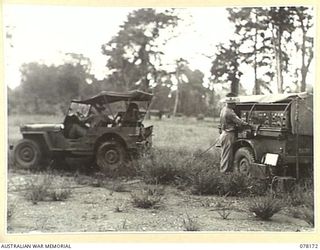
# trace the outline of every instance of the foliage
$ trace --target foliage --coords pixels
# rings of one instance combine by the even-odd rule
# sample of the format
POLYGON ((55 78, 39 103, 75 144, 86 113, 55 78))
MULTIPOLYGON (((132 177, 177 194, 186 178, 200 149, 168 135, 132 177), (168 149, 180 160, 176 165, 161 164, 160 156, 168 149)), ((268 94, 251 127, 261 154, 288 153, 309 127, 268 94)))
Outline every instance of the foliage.
POLYGON ((310 226, 314 227, 315 223, 315 220, 314 209, 312 209, 308 207, 303 207, 300 209, 301 217, 302 219, 307 222, 310 226))
POLYGON ((186 214, 186 218, 183 218, 182 223, 183 221, 183 225, 184 231, 200 231, 200 228, 197 221, 188 214, 186 214))
POLYGON ((54 178, 54 176, 48 174, 43 176, 42 175, 40 179, 33 179, 29 185, 27 190, 28 190, 26 194, 27 198, 32 201, 33 204, 37 204, 40 201, 61 201, 65 200, 70 197, 71 193, 71 191, 68 187, 54 188, 53 185, 52 181, 54 178))
POLYGON ((187 154, 182 151, 166 150, 155 149, 150 150, 149 154, 143 157, 139 161, 140 169, 140 173, 145 179, 146 183, 161 184, 165 184, 174 183, 176 179, 180 174, 182 170, 183 161, 187 154))
POLYGON ((140 208, 148 209, 149 208, 159 208, 159 207, 164 191, 161 187, 155 186, 157 187, 155 187, 148 186, 138 191, 131 193, 131 197, 133 206, 140 208))
POLYGON ((192 184, 192 190, 194 194, 205 195, 233 196, 263 195, 266 193, 268 187, 262 182, 258 180, 250 178, 243 174, 234 172, 228 173, 221 173, 214 169, 205 169, 207 170, 202 170, 195 174, 192 184))
POLYGON ((253 67, 254 73, 254 85, 253 94, 261 94, 261 87, 262 87, 270 91, 268 84, 272 79, 274 75, 272 72, 272 46, 270 42, 267 38, 268 20, 266 16, 266 10, 263 8, 228 8, 229 16, 229 20, 235 24, 235 32, 239 37, 239 41, 240 45, 239 49, 240 53, 241 61, 253 67))
POLYGON ((302 181, 294 186, 292 190, 288 193, 282 194, 277 194, 281 197, 289 204, 294 207, 298 206, 303 205, 312 209, 314 208, 314 190, 313 183, 309 181, 302 181))
POLYGON ((110 79, 122 88, 127 90, 138 87, 145 90, 148 90, 152 82, 156 82, 161 71, 158 66, 160 58, 162 52, 159 49, 159 44, 164 41, 165 37, 164 34, 169 34, 168 31, 173 29, 178 24, 178 17, 175 15, 173 10, 167 10, 159 11, 155 9, 146 8, 135 10, 128 15, 126 21, 121 25, 118 33, 107 43, 102 45, 102 53, 108 56, 107 66, 112 72, 110 79))
POLYGON ((54 190, 53 190, 49 193, 50 197, 53 201, 62 201, 66 200, 70 197, 71 193, 71 190, 67 188, 59 188, 54 190))
POLYGON ((301 77, 301 82, 299 91, 303 92, 306 91, 306 80, 310 65, 313 59, 314 55, 313 49, 314 43, 314 38, 309 34, 311 29, 313 26, 313 18, 312 14, 313 12, 313 8, 306 7, 300 6, 302 7, 289 7, 292 16, 295 23, 296 29, 300 29, 302 34, 301 38, 301 42, 296 42, 296 48, 301 51, 301 68, 299 69, 301 77))
POLYGON ((65 113, 71 99, 76 99, 90 96, 96 93, 103 85, 96 80, 90 73, 90 60, 82 55, 72 54, 66 55, 67 59, 63 64, 57 66, 53 65, 48 66, 44 64, 34 62, 22 65, 20 70, 22 75, 22 79, 21 83, 16 89, 8 91, 8 109, 9 113, 38 114, 58 114, 65 113))
POLYGON ((230 40, 228 45, 224 45, 220 44, 217 47, 217 53, 213 62, 212 61, 212 66, 210 71, 213 78, 213 81, 218 82, 222 82, 226 81, 230 86, 230 92, 231 92, 237 95, 239 94, 240 85, 240 78, 243 73, 241 72, 240 67, 240 63, 239 59, 240 51, 239 52, 240 44, 234 40, 230 40))
POLYGON ((306 78, 310 64, 313 58, 313 38, 310 32, 313 25, 312 8, 308 7, 256 7, 250 8, 247 7, 243 8, 228 8, 229 20, 234 24, 236 37, 229 44, 219 45, 218 50, 212 64, 211 74, 215 82, 226 80, 229 84, 234 83, 231 87, 231 92, 237 93, 238 82, 241 75, 238 69, 245 65, 249 65, 253 68, 254 82, 253 94, 259 94, 265 91, 271 92, 270 84, 275 75, 279 93, 284 92, 284 74, 294 74, 297 78, 300 73, 301 78, 300 89, 295 90, 291 88, 291 91, 306 91, 306 78), (301 67, 289 64, 294 61, 290 56, 295 49, 301 52, 301 67))
POLYGON ((262 197, 256 197, 250 202, 249 207, 249 211, 254 213, 255 216, 260 219, 265 220, 269 220, 273 215, 277 213, 283 208, 283 204, 279 200, 274 197, 270 195, 262 197))
POLYGON ((50 188, 52 183, 50 178, 48 177, 50 176, 45 176, 40 180, 32 181, 28 188, 27 198, 32 201, 33 204, 37 204, 39 201, 43 201, 47 198, 48 198, 50 192, 49 191, 50 188))

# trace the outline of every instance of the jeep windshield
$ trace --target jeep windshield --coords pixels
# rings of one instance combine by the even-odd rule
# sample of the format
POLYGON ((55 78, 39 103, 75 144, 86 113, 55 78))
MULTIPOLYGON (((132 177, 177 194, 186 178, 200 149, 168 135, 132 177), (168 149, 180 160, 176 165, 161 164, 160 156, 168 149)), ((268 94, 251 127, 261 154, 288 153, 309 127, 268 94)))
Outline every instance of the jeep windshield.
POLYGON ((87 104, 79 103, 75 102, 71 102, 68 112, 68 116, 76 115, 82 117, 87 117, 90 110, 91 105, 87 104))

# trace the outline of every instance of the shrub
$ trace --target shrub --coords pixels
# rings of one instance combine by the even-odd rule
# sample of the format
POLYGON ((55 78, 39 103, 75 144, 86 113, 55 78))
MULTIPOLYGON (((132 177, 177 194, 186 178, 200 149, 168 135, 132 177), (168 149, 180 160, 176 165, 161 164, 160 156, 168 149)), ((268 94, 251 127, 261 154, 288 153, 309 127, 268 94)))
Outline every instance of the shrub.
POLYGON ((312 183, 307 182, 303 182, 305 183, 296 184, 293 189, 289 194, 285 194, 286 196, 284 199, 290 204, 293 206, 305 205, 306 206, 313 209, 314 207, 314 192, 312 183))
POLYGON ((265 194, 267 190, 267 186, 266 182, 259 180, 250 178, 240 173, 221 173, 214 169, 199 171, 194 177, 192 187, 192 191, 194 194, 205 195, 235 196, 243 196, 255 194, 256 195, 260 195, 265 194))
POLYGON ((38 179, 32 180, 31 185, 30 183, 28 187, 27 198, 31 200, 33 204, 37 204, 40 201, 61 201, 65 200, 70 197, 72 191, 68 188, 63 187, 61 188, 53 188, 52 185, 52 179, 55 177, 48 175, 44 175, 46 176, 41 176, 40 181, 38 179))
POLYGON ((227 219, 231 213, 233 208, 231 204, 227 202, 218 202, 217 204, 216 202, 215 208, 211 209, 210 210, 210 211, 214 211, 218 213, 222 219, 227 219))
POLYGON ((69 198, 71 194, 71 190, 67 188, 61 188, 63 189, 59 189, 53 190, 49 192, 50 198, 54 201, 63 201, 69 198))
POLYGON ((307 207, 303 207, 301 210, 301 218, 305 221, 311 226, 314 227, 314 210, 307 207))
POLYGON ((204 114, 198 114, 197 116, 197 120, 200 120, 198 121, 203 120, 204 120, 205 116, 204 114))
POLYGON ((213 170, 204 170, 199 172, 193 177, 192 192, 193 194, 202 195, 220 195, 221 189, 221 179, 220 173, 217 172, 213 170))
POLYGON ((255 216, 263 220, 269 220, 273 215, 277 213, 282 209, 283 205, 281 202, 270 195, 263 197, 255 197, 249 206, 249 211, 254 213, 255 216))
POLYGON ((221 179, 222 189, 221 193, 224 195, 229 196, 237 196, 247 194, 249 193, 249 188, 251 183, 251 179, 244 175, 239 173, 228 173, 223 175, 221 179))
POLYGON ((120 181, 116 180, 112 185, 112 191, 117 192, 126 192, 128 191, 125 184, 121 183, 120 181))
POLYGON ((200 228, 197 221, 193 218, 192 218, 187 214, 186 213, 186 218, 183 218, 183 225, 184 231, 200 231, 200 228))
POLYGON ((143 157, 139 161, 140 173, 144 178, 147 183, 160 184, 167 184, 174 183, 178 176, 179 176, 182 169, 182 162, 186 154, 181 151, 164 150, 156 149, 152 149, 149 154, 143 157))
POLYGON ((217 212, 220 216, 222 219, 227 219, 231 213, 231 211, 226 208, 222 208, 222 209, 217 210, 217 212))
POLYGON ((145 188, 135 192, 131 193, 132 203, 135 207, 148 209, 149 208, 159 208, 163 193, 163 189, 148 186, 148 187, 145 188))
POLYGON ((51 186, 51 181, 48 175, 45 176, 44 175, 40 181, 34 179, 28 187, 29 193, 27 193, 27 198, 31 200, 33 204, 37 204, 39 200, 40 201, 43 201, 48 198, 49 194, 49 190, 51 186))

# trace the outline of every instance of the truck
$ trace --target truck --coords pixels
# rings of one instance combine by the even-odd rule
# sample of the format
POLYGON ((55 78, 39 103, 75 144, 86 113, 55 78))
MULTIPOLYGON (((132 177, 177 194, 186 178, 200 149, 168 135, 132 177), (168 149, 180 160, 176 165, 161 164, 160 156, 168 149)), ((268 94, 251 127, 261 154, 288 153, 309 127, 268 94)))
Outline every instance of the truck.
POLYGON ((250 176, 269 178, 276 176, 287 176, 297 179, 313 175, 313 148, 314 143, 313 136, 313 94, 303 93, 296 93, 265 95, 239 96, 236 103, 235 112, 239 117, 251 125, 251 129, 243 129, 238 130, 235 144, 234 145, 234 168, 240 172, 244 173, 250 176))

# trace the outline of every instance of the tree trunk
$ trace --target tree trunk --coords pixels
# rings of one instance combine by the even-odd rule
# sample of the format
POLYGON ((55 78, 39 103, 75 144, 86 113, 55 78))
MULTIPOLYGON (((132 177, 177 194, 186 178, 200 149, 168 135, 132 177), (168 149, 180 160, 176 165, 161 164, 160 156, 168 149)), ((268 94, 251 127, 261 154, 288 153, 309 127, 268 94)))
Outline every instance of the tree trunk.
MULTIPOLYGON (((257 28, 255 28, 254 41, 254 63, 253 68, 254 66, 254 85, 253 94, 255 95, 259 95, 260 93, 260 86, 258 81, 257 72, 257 37, 258 35, 257 28)), ((258 14, 254 13, 254 22, 257 22, 257 15, 258 14)))
POLYGON ((255 29, 254 44, 254 93, 252 94, 259 95, 260 93, 260 86, 258 81, 257 72, 257 29, 255 29))
POLYGON ((302 92, 306 91, 306 79, 308 71, 308 67, 306 65, 306 60, 305 62, 306 56, 306 32, 303 21, 303 15, 296 7, 295 9, 296 13, 298 17, 301 27, 302 32, 302 36, 301 53, 301 82, 300 91, 302 92))
POLYGON ((234 93, 237 97, 239 94, 239 79, 235 76, 231 83, 231 87, 230 88, 232 93, 234 93))
MULTIPOLYGON (((283 93, 283 86, 282 67, 282 59, 281 40, 281 33, 278 29, 277 31, 277 36, 275 36, 273 30, 272 33, 272 41, 274 49, 275 56, 276 62, 276 69, 277 81, 277 85, 278 93, 283 93)), ((274 25, 273 28, 274 30, 274 25)))
POLYGON ((180 91, 180 80, 179 73, 178 69, 176 74, 177 82, 177 88, 175 98, 175 100, 173 112, 173 116, 175 117, 178 109, 179 99, 180 93, 179 89, 180 91))

